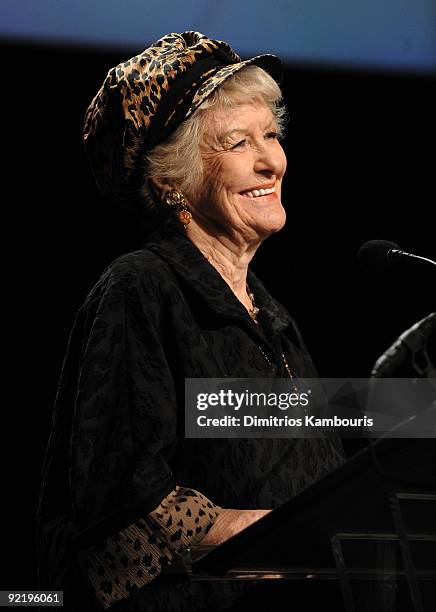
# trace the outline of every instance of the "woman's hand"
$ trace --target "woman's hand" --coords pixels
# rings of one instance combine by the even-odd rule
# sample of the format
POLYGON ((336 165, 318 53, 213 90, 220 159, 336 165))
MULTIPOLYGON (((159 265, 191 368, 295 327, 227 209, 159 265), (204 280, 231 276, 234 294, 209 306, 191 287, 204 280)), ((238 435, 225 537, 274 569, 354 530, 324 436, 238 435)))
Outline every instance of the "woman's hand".
POLYGON ((222 509, 216 521, 210 530, 199 543, 200 546, 215 546, 219 545, 246 528, 270 512, 272 510, 246 510, 222 509))

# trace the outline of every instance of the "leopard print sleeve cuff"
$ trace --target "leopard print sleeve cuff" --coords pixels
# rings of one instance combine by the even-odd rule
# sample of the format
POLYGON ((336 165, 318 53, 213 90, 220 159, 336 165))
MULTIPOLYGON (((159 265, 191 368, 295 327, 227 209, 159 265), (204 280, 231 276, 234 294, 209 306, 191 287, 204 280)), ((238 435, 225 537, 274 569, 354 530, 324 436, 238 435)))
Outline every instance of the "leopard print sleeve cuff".
POLYGON ((142 518, 118 533, 106 539, 101 545, 95 546, 82 553, 79 561, 87 576, 97 599, 104 608, 108 608, 114 603, 126 598, 135 590, 145 585, 156 577, 159 573, 193 545, 197 544, 209 531, 216 520, 221 509, 198 491, 188 488, 178 486, 147 516, 142 518))

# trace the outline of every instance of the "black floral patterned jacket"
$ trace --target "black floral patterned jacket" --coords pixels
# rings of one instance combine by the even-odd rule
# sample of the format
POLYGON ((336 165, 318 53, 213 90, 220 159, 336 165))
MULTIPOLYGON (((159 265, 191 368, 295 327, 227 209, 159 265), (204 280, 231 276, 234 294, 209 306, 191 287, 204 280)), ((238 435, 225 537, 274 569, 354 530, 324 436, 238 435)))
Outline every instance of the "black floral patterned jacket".
MULTIPOLYGON (((71 559, 90 551, 105 554, 115 577, 115 585, 107 579, 108 568, 85 562, 84 567, 102 576, 103 606, 112 604, 111 594, 118 580, 116 559, 107 550, 108 537, 116 542, 122 532, 141 523, 184 486, 211 503, 210 508, 275 508, 341 463, 341 449, 328 440, 248 439, 184 439, 184 382, 186 377, 254 377, 287 376, 281 356, 283 352, 295 376, 317 376, 308 353, 292 317, 266 290, 250 269, 247 282, 255 297, 261 324, 258 328, 221 276, 187 237, 172 227, 159 232, 140 250, 119 257, 105 270, 77 313, 63 366, 55 404, 53 426, 46 455, 37 521, 41 584, 49 588, 61 588, 71 559)), ((129 575, 115 601, 153 578, 141 565, 146 557, 139 541, 125 536, 138 549, 137 572, 129 575)), ((154 517, 154 527, 165 540, 165 526, 154 517)), ((144 525, 144 543, 151 536, 144 525)), ((206 531, 213 524, 215 513, 205 527, 206 531)), ((169 561, 181 550, 166 554, 169 561)), ((180 536, 186 546, 186 534, 180 536)))

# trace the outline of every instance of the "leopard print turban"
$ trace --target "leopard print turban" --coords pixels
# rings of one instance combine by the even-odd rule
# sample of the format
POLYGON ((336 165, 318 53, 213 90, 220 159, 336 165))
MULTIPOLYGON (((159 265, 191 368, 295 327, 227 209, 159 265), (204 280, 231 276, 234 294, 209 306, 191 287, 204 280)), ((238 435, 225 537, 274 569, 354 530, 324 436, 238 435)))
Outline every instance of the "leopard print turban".
POLYGON ((226 42, 211 39, 198 32, 168 33, 141 53, 110 69, 105 80, 86 111, 83 127, 83 139, 86 153, 99 189, 104 195, 126 207, 138 203, 145 169, 144 155, 166 139, 174 130, 198 108, 201 104, 224 80, 248 64, 254 63, 267 71, 279 82, 281 75, 281 64, 276 56, 269 54, 260 55, 244 61, 231 48, 226 42))

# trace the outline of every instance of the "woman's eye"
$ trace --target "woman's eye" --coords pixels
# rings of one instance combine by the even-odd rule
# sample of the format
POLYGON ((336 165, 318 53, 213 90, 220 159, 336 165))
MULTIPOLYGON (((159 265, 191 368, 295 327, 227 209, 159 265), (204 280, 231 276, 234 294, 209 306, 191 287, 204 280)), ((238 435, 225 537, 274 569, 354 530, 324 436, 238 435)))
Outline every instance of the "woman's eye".
MULTIPOLYGON (((275 131, 273 131, 266 133, 265 136, 268 139, 278 139, 279 137, 279 133, 275 131)), ((231 149, 236 149, 234 148, 240 147, 246 144, 247 140, 245 139, 240 141, 231 147, 231 149)))

